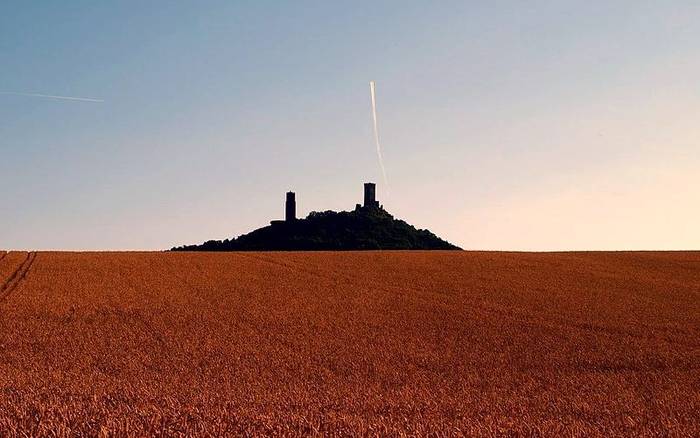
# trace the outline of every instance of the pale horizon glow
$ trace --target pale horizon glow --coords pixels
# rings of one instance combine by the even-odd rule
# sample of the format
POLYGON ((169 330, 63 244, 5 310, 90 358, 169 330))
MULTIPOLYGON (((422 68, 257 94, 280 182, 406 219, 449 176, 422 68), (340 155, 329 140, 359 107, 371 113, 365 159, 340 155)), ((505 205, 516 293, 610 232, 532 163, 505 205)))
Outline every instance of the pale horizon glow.
POLYGON ((96 2, 81 0, 41 4, 7 0, 0 21, 0 143, 0 183, 3 207, 0 216, 0 249, 63 250, 156 250, 238 236, 283 217, 285 191, 296 191, 298 215, 327 210, 352 210, 362 199, 362 183, 377 181, 377 199, 392 215, 469 250, 700 250, 700 105, 698 42, 700 38, 700 3, 693 1, 638 2, 633 0, 572 2, 498 0, 494 2, 443 1, 269 2, 96 2))

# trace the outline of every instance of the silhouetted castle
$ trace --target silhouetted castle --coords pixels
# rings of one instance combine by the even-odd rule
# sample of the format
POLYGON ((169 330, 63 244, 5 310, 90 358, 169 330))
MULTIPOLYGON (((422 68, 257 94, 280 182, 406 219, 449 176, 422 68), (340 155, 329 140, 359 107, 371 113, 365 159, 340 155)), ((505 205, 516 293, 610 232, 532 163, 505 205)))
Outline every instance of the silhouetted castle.
POLYGON ((235 238, 218 241, 211 240, 200 245, 191 245, 172 248, 176 251, 218 251, 325 250, 417 249, 428 250, 453 250, 459 248, 439 238, 429 231, 417 229, 401 220, 397 220, 380 205, 376 198, 376 184, 369 182, 364 184, 364 196, 363 205, 357 203, 354 211, 333 212, 335 211, 312 212, 304 219, 297 219, 295 192, 286 192, 284 220, 272 220, 269 226, 261 228, 235 238))
POLYGON ((362 208, 369 209, 381 209, 383 208, 376 199, 376 187, 375 183, 368 182, 364 184, 364 205, 356 204, 356 212, 362 208))
MULTIPOLYGON (((355 210, 359 211, 362 209, 383 209, 383 207, 376 199, 376 183, 368 182, 364 184, 364 200, 363 204, 356 204, 355 210)), ((285 208, 285 221, 275 220, 271 220, 271 225, 278 225, 285 222, 288 222, 297 220, 296 213, 296 201, 295 192, 290 191, 286 193, 285 208)))

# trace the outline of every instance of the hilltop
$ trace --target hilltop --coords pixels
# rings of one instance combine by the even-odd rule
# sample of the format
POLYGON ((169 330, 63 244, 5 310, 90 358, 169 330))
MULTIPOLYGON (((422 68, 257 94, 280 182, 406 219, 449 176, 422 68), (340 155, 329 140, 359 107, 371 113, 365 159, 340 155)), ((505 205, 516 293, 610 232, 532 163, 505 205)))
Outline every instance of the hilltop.
POLYGON ((356 204, 355 211, 334 211, 312 212, 304 219, 296 219, 296 196, 294 192, 287 192, 285 206, 285 220, 271 221, 270 225, 232 239, 228 239, 221 241, 211 240, 199 245, 189 245, 173 248, 172 251, 301 251, 324 250, 457 250, 461 249, 438 237, 428 230, 418 229, 388 213, 376 199, 376 185, 372 183, 364 183, 364 204, 356 204))
POLYGON ((337 211, 311 212, 306 218, 283 221, 273 221, 270 225, 232 239, 220 240, 211 240, 200 245, 190 245, 173 248, 174 251, 250 251, 273 250, 281 251, 296 250, 457 250, 461 249, 438 237, 428 230, 418 229, 402 220, 396 219, 381 207, 358 207, 355 211, 337 211))

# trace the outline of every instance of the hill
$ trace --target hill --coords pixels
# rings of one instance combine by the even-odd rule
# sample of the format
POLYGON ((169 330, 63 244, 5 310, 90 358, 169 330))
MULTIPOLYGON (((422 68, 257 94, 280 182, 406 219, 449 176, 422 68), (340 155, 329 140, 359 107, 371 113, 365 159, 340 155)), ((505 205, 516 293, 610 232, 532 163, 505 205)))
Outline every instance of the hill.
POLYGON ((503 253, 462 251, 154 253, 0 253, 0 436, 676 436, 700 436, 700 253, 503 253))
POLYGON ((199 245, 189 245, 173 248, 174 251, 262 251, 279 250, 284 251, 297 250, 301 251, 322 250, 458 250, 459 248, 441 239, 429 231, 416 228, 401 220, 396 219, 381 207, 359 207, 355 210, 339 212, 330 211, 310 213, 305 219, 299 219, 283 221, 273 221, 270 225, 233 239, 220 241, 212 240, 199 245))

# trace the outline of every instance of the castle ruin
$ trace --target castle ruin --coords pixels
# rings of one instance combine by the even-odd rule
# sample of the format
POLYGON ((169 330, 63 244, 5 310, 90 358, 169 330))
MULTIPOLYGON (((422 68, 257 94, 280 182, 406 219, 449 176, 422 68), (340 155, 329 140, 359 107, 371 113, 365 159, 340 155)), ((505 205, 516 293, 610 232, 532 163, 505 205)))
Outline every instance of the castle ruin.
MULTIPOLYGON (((376 183, 368 182, 364 184, 364 197, 363 204, 356 204, 356 210, 367 209, 380 209, 382 207, 376 199, 376 183)), ((295 192, 290 191, 286 193, 285 206, 285 220, 275 220, 271 221, 271 225, 278 225, 287 222, 293 222, 297 220, 296 209, 296 201, 295 192)))
POLYGON ((290 222, 296 220, 296 208, 295 193, 290 191, 286 193, 285 212, 285 221, 290 222))

